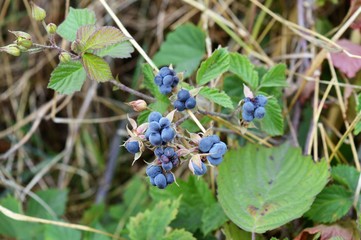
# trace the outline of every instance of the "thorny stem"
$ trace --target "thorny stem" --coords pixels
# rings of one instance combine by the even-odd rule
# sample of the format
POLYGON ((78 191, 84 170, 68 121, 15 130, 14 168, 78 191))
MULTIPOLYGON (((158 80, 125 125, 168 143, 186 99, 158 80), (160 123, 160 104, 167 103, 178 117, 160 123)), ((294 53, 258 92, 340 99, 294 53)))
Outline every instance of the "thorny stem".
POLYGON ((142 98, 149 101, 154 102, 156 101, 156 99, 147 95, 144 94, 140 92, 128 87, 121 83, 115 80, 110 80, 111 83, 116 86, 120 89, 124 91, 128 92, 134 95, 142 98))
POLYGON ((220 118, 230 119, 232 116, 232 114, 226 114, 215 112, 202 110, 198 109, 198 112, 204 115, 208 115, 222 117, 220 118))
POLYGON ((40 48, 47 49, 54 49, 59 51, 60 52, 65 52, 69 54, 72 58, 73 59, 77 59, 81 58, 79 56, 72 53, 56 45, 57 44, 52 43, 52 45, 45 45, 34 43, 33 42, 33 46, 40 48))

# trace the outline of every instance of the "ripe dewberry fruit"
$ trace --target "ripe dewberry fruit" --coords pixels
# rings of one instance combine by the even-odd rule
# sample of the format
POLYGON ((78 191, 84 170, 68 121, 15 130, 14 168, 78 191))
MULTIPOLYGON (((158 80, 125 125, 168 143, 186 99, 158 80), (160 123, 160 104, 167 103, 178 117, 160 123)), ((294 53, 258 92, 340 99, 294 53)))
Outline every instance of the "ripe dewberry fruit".
POLYGON ((149 139, 150 143, 154 146, 157 146, 162 144, 162 139, 160 134, 158 133, 151 133, 149 137, 149 139))
POLYGON ((207 161, 208 159, 209 163, 215 166, 219 165, 223 160, 223 157, 215 158, 211 156, 207 156, 207 161))
POLYGON ((204 153, 210 152, 209 151, 213 145, 214 144, 220 142, 220 140, 218 136, 216 135, 210 135, 212 136, 205 137, 200 140, 199 145, 199 150, 204 153))
POLYGON ((158 76, 155 76, 154 81, 156 84, 156 85, 161 86, 162 84, 162 77, 160 75, 156 75, 158 76))
POLYGON ((201 165, 201 169, 199 166, 192 162, 192 165, 194 170, 194 174, 199 176, 203 175, 207 172, 207 168, 205 164, 202 161, 201 165))
POLYGON ((194 97, 191 97, 187 99, 185 103, 185 107, 188 109, 193 109, 196 105, 196 101, 194 97))
POLYGON ((255 97, 255 102, 257 107, 264 107, 266 104, 268 100, 267 97, 266 97, 263 95, 259 95, 255 97))
POLYGON ((163 189, 167 186, 167 182, 166 178, 163 174, 159 174, 154 178, 154 182, 157 187, 161 189, 163 189))
POLYGON ((169 158, 165 155, 161 155, 159 159, 162 163, 169 163, 169 158))
POLYGON ((166 178, 167 184, 171 184, 175 181, 174 176, 172 173, 167 173, 165 174, 166 178))
POLYGON ((167 85, 161 85, 159 89, 162 94, 165 95, 166 95, 172 92, 172 87, 167 85))
POLYGON ((139 152, 140 150, 139 143, 136 141, 129 141, 131 142, 127 142, 125 146, 128 152, 133 153, 131 154, 135 154, 139 152))
POLYGON ((173 82, 173 77, 172 75, 168 75, 164 77, 162 82, 163 84, 163 85, 167 86, 171 86, 173 82))
POLYGON ((168 147, 164 149, 164 155, 168 157, 168 158, 172 158, 175 154, 175 152, 173 148, 169 147, 168 147))
POLYGON ((209 152, 211 157, 214 158, 221 158, 226 152, 227 151, 227 147, 225 143, 223 142, 218 142, 220 143, 215 143, 212 147, 209 152))
POLYGON ((155 148, 154 152, 157 157, 159 157, 163 155, 163 149, 160 147, 156 147, 158 148, 155 148))
POLYGON ((170 171, 173 167, 172 161, 171 163, 170 161, 166 163, 162 163, 162 168, 166 171, 170 171))
POLYGON ((163 129, 161 133, 161 138, 164 142, 168 142, 172 141, 175 136, 175 132, 171 127, 167 127, 163 129))
POLYGON ((242 119, 247 122, 250 122, 254 119, 253 114, 250 114, 244 111, 243 113, 242 111, 242 119))
POLYGON ((159 123, 154 121, 152 122, 150 122, 148 129, 149 129, 151 133, 156 133, 160 131, 161 129, 161 127, 159 123))
POLYGON ((185 109, 185 104, 182 102, 178 100, 176 100, 173 104, 173 105, 175 108, 176 109, 179 111, 184 111, 185 109))
POLYGON ((262 118, 265 116, 265 108, 263 107, 260 107, 256 108, 256 109, 254 113, 255 118, 261 119, 262 118))
POLYGON ((171 123, 169 119, 165 117, 163 117, 159 120, 159 124, 161 128, 169 127, 171 123))
POLYGON ((179 91, 177 95, 178 100, 182 102, 188 101, 186 100, 191 97, 189 92, 190 91, 183 89, 179 91))
POLYGON ((149 177, 153 178, 159 174, 163 173, 162 172, 162 170, 160 166, 152 165, 148 165, 146 169, 146 173, 149 177))
POLYGON ((248 113, 253 113, 255 109, 255 107, 253 103, 249 101, 250 102, 247 102, 243 105, 242 110, 248 113))
POLYGON ((165 76, 169 75, 173 75, 173 74, 172 70, 168 67, 162 67, 159 71, 159 75, 164 78, 165 76))
POLYGON ((148 118, 148 121, 149 123, 155 121, 155 122, 159 122, 159 121, 162 117, 162 115, 158 112, 151 112, 148 118))

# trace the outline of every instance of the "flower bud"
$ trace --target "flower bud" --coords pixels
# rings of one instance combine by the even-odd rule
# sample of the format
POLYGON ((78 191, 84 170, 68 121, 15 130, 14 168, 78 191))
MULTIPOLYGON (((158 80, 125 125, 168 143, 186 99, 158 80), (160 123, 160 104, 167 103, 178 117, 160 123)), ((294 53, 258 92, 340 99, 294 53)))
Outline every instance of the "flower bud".
POLYGON ((21 52, 19 48, 16 44, 11 44, 9 45, 8 45, 4 47, 0 48, 0 51, 2 51, 14 56, 20 56, 21 52))
POLYGON ((43 21, 45 18, 46 17, 46 13, 44 9, 38 6, 32 2, 31 1, 32 17, 37 21, 43 21))
POLYGON ((18 38, 16 41, 16 43, 17 45, 25 48, 25 49, 29 49, 32 45, 32 43, 33 45, 32 40, 22 39, 24 38, 18 38))
POLYGON ((59 55, 59 58, 60 62, 65 63, 70 61, 71 59, 71 57, 69 53, 65 52, 61 52, 59 55))
POLYGON ((13 34, 17 37, 15 43, 19 46, 20 50, 24 49, 24 51, 28 50, 32 45, 33 44, 31 35, 25 32, 19 31, 8 31, 13 34))
POLYGON ((71 46, 71 50, 76 53, 81 53, 82 47, 81 43, 77 42, 79 41, 76 41, 72 42, 71 46))
POLYGON ((55 34, 57 29, 57 25, 53 23, 49 23, 46 27, 46 31, 50 34, 55 34))
POLYGON ((139 99, 139 100, 132 101, 128 103, 127 104, 132 107, 134 111, 139 112, 143 111, 143 110, 147 109, 147 103, 143 100, 139 99))

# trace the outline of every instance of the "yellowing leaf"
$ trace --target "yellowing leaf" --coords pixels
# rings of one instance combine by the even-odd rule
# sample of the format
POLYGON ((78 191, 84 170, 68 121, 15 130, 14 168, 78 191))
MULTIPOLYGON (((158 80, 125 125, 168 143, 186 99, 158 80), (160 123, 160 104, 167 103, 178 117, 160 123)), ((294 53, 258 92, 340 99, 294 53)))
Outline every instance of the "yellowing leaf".
POLYGON ((87 53, 85 53, 82 58, 82 62, 88 76, 91 80, 94 80, 98 82, 103 82, 108 81, 113 79, 113 77, 109 66, 107 62, 103 59, 93 54, 87 53))

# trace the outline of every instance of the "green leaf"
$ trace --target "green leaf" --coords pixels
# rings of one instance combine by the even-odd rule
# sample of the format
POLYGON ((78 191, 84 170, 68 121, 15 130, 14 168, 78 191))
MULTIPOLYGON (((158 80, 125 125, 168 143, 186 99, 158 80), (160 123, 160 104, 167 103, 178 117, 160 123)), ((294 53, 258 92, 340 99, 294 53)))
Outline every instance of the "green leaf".
POLYGON ((172 200, 163 201, 159 202, 153 209, 140 213, 136 216, 130 219, 130 223, 126 226, 129 231, 129 236, 131 240, 137 240, 160 239, 163 237, 166 228, 170 223, 175 218, 177 214, 180 201, 179 199, 171 201, 172 200))
POLYGON ((163 240, 195 240, 197 239, 193 237, 191 233, 186 231, 183 229, 176 229, 171 232, 164 237, 163 236, 163 240))
POLYGON ((94 34, 96 30, 96 26, 94 25, 84 25, 86 26, 81 26, 77 31, 76 35, 76 39, 83 45, 83 49, 85 44, 88 41, 89 37, 93 35, 93 32, 94 34))
POLYGON ((267 103, 265 107, 266 113, 264 117, 260 122, 261 126, 261 129, 271 136, 275 136, 282 135, 284 130, 284 122, 281 108, 276 99, 274 98, 270 98, 267 103))
POLYGON ((198 94, 208 99, 213 102, 218 104, 226 108, 234 109, 232 101, 230 97, 223 91, 219 91, 219 90, 215 88, 203 87, 198 94))
POLYGON ((158 66, 162 66, 171 64, 175 65, 175 70, 178 72, 184 71, 185 77, 189 77, 196 70, 205 54, 205 35, 203 31, 198 27, 192 24, 184 24, 172 32, 167 35, 166 40, 161 46, 160 50, 154 57, 154 61, 158 66))
POLYGON ((143 111, 138 115, 137 120, 138 125, 139 125, 148 121, 148 117, 151 111, 149 110, 145 110, 143 111))
POLYGON ((219 166, 218 187, 218 199, 226 214, 233 222, 246 231, 260 233, 279 227, 294 219, 301 217, 310 207, 314 199, 327 183, 329 174, 327 162, 323 160, 315 164, 311 158, 302 155, 301 149, 294 148, 287 144, 272 148, 268 148, 249 144, 239 150, 229 151, 225 156, 225 161, 219 166))
POLYGON ((90 36, 84 42, 84 51, 91 50, 96 50, 101 49, 114 44, 117 44, 127 39, 124 35, 118 28, 108 26, 106 27, 102 27, 98 29, 90 36))
MULTIPOLYGON (((228 223, 227 223, 223 226, 224 234, 226 235, 226 239, 229 240, 233 240, 248 239, 252 239, 252 234, 249 232, 247 232, 239 228, 238 226, 231 222, 228 223)), ((260 235, 256 235, 256 240, 264 240, 264 238, 260 235)))
POLYGON ((344 185, 350 190, 355 193, 357 186, 359 177, 359 173, 354 167, 346 165, 338 165, 334 167, 332 167, 331 173, 332 177, 335 181, 344 185))
POLYGON ((64 227, 60 227, 51 225, 45 225, 44 239, 49 240, 65 240, 63 239, 79 240, 81 239, 81 235, 80 231, 64 227))
MULTIPOLYGON (((68 190, 64 189, 48 189, 46 190, 38 191, 37 190, 36 195, 44 201, 56 215, 56 216, 60 216, 64 214, 67 201, 68 190)), ((31 216, 48 219, 54 219, 54 218, 39 202, 32 198, 28 201, 27 211, 26 214, 31 216)))
MULTIPOLYGON (((361 110, 361 94, 359 94, 358 97, 358 99, 356 107, 356 114, 358 114, 361 110)), ((356 125, 354 131, 354 135, 358 135, 361 131, 361 121, 359 121, 356 125)))
POLYGON ((203 62, 197 72, 196 80, 198 85, 203 85, 207 83, 216 78, 228 70, 230 64, 230 60, 228 50, 225 48, 221 48, 216 50, 215 50, 211 56, 203 62))
POLYGON ((202 225, 201 229, 205 236, 206 235, 216 229, 217 229, 225 223, 228 219, 225 215, 223 210, 219 204, 218 202, 211 205, 206 208, 205 209, 202 216, 202 225))
POLYGON ((122 42, 112 45, 96 51, 93 53, 96 54, 98 56, 103 57, 108 56, 114 58, 130 58, 132 53, 134 52, 134 48, 133 47, 129 41, 122 41, 122 42))
POLYGON ((103 59, 93 54, 87 53, 85 53, 82 58, 82 62, 85 69, 88 77, 92 80, 94 80, 98 82, 105 82, 113 79, 113 77, 109 66, 107 62, 103 59))
MULTIPOLYGON (((195 133, 201 131, 197 124, 192 120, 189 119, 185 121, 180 125, 182 129, 184 129, 188 131, 188 132, 195 133)), ((204 116, 199 120, 203 126, 207 124, 213 120, 207 116, 204 116)))
POLYGON ((247 57, 238 53, 230 53, 230 66, 229 70, 233 73, 240 77, 254 92, 258 86, 258 74, 256 70, 255 71, 254 66, 247 57))
POLYGON ((311 208, 305 215, 306 216, 314 221, 318 222, 327 223, 334 222, 345 216, 352 206, 353 202, 353 193, 341 186, 335 185, 327 187, 318 195, 311 208))
POLYGON ((286 81, 285 83, 286 78, 285 74, 286 70, 286 65, 284 64, 278 64, 273 67, 263 76, 261 80, 260 87, 286 87, 287 85, 286 81))
POLYGON ((49 82, 48 87, 62 94, 71 94, 77 91, 81 90, 83 84, 86 79, 86 74, 85 70, 80 62, 76 61, 72 61, 65 63, 60 63, 54 70, 51 74, 51 77, 49 82))
POLYGON ((96 22, 95 14, 94 12, 87 9, 75 9, 71 7, 69 13, 64 21, 59 25, 57 29, 57 33, 62 37, 69 41, 75 41, 76 37, 77 30, 82 26, 87 25, 94 25, 96 22))
POLYGON ((144 85, 157 100, 156 102, 149 105, 149 109, 150 108, 155 111, 160 111, 158 112, 164 113, 167 109, 170 103, 169 99, 164 95, 160 93, 158 86, 155 84, 153 71, 150 65, 148 64, 143 64, 142 70, 144 75, 144 85))

